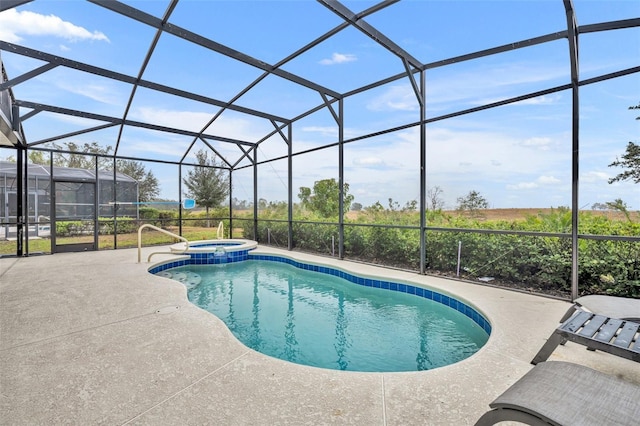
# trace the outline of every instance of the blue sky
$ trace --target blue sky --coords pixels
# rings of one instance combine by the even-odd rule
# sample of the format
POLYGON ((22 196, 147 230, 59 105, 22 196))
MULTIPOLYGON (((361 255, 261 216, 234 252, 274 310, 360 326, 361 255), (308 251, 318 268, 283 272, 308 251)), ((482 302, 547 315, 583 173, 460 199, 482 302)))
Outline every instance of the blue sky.
MULTIPOLYGON (((454 208, 457 198, 478 190, 494 208, 568 206, 571 202, 571 91, 564 91, 501 107, 427 125, 427 187, 441 187, 446 207, 454 208)), ((401 1, 367 18, 367 22, 425 64, 562 30, 566 27, 562 0, 530 1, 401 1)), ((38 0, 0 14, 0 39, 136 77, 155 32, 153 28, 82 1, 38 0)), ((335 14, 317 2, 307 1, 180 1, 168 21, 272 65, 343 22, 335 14)), ((567 40, 557 41, 434 69, 427 70, 427 117, 434 117, 570 82, 567 40)), ((607 180, 621 171, 606 166, 623 153, 628 141, 640 142, 640 122, 628 107, 640 103, 640 73, 580 88, 580 208, 621 198, 633 209, 640 209, 640 188, 630 182, 608 185, 607 180)), ((390 197, 401 204, 419 197, 419 128, 413 128, 345 144, 345 178, 356 201, 366 206, 378 201, 385 205, 390 197)), ((351 26, 282 66, 283 70, 342 93, 402 72, 404 66, 395 56, 351 26)), ((227 102, 260 75, 262 71, 164 33, 142 78, 227 102)), ((15 87, 16 98, 122 118, 131 90, 131 85, 59 67, 15 87)), ((418 104, 408 80, 402 79, 345 100, 345 138, 350 139, 419 120, 418 104)), ((580 79, 584 79, 640 65, 640 28, 580 35, 580 79)), ((217 107, 139 88, 127 118, 199 132, 217 111, 217 107)), ((270 75, 235 104, 291 119, 323 102, 317 92, 270 75)), ((178 161, 194 139, 147 130, 126 128, 118 151, 120 155, 178 161)), ((338 177, 338 149, 333 148, 294 157, 294 199, 300 186, 312 186, 315 180, 338 177)), ((298 121, 293 127, 294 153, 337 141, 337 125, 326 109, 298 121)), ((255 142, 274 129, 270 121, 227 110, 204 133, 255 142)), ((640 2, 574 0, 579 25, 640 17, 640 2)), ((28 142, 101 124, 90 120, 41 113, 24 122, 28 142)), ((287 161, 281 160, 259 167, 259 198, 286 201, 287 161)), ((177 198, 176 167, 147 163, 162 183, 162 198, 177 198)), ((3 51, 1 56, 10 77, 16 77, 44 63, 3 51)), ((73 137, 73 141, 115 146, 117 127, 73 137)), ((253 198, 250 168, 234 173, 234 196, 240 199, 253 198)), ((278 136, 262 143, 258 152, 260 160, 286 155, 287 147, 278 136)), ((150 0, 124 3, 161 18, 169 2, 150 0)), ((243 156, 235 145, 211 142, 231 162, 243 156)), ((377 3, 370 1, 344 1, 345 6, 357 13, 377 3)), ((203 146, 198 141, 192 152, 203 146)))

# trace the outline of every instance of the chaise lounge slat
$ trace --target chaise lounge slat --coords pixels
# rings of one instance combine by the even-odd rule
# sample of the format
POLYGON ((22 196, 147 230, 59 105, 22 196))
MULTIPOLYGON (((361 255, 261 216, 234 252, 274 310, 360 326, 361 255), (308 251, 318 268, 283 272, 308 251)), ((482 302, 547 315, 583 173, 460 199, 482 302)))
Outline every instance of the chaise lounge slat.
POLYGON ((492 425, 504 421, 517 421, 535 425, 580 425, 637 426, 640 418, 640 386, 577 364, 557 361, 539 363, 530 371, 490 404, 491 410, 486 413, 477 421, 476 426, 492 425))
POLYGON ((585 311, 576 311, 573 316, 568 319, 557 328, 535 356, 531 362, 534 365, 547 360, 557 346, 569 341, 584 345, 591 350, 598 350, 638 362, 640 362, 640 344, 637 335, 640 328, 640 323, 612 318, 608 318, 585 311))
POLYGON ((599 341, 606 343, 610 342, 612 338, 616 333, 623 321, 618 319, 609 319, 609 321, 604 324, 594 338, 599 341))
POLYGON ((578 331, 592 316, 589 312, 582 311, 572 317, 565 323, 564 328, 569 331, 574 332, 578 331))
POLYGON ((628 348, 632 342, 634 337, 640 328, 640 324, 638 324, 631 322, 626 322, 619 334, 617 336, 613 344, 624 348, 628 348))
POLYGON ((604 324, 608 318, 600 315, 596 315, 590 320, 588 324, 587 324, 580 330, 579 334, 586 337, 592 337, 598 330, 604 324))

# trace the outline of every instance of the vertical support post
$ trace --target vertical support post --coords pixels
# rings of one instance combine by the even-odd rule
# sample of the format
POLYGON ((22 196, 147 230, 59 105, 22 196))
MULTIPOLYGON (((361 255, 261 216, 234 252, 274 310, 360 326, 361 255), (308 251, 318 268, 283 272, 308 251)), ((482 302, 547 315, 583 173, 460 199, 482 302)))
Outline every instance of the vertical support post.
POLYGON ((459 277, 460 275, 461 254, 462 241, 459 241, 458 247, 457 258, 457 270, 456 277, 459 277))
POLYGON ((233 178, 232 169, 229 169, 229 228, 229 238, 233 238, 233 191, 232 180, 233 178))
POLYGON ((577 23, 573 6, 572 0, 563 0, 566 13, 567 28, 571 73, 572 101, 572 228, 571 232, 572 246, 571 297, 574 301, 578 296, 578 278, 579 266, 578 237, 579 215, 579 85, 578 36, 577 23))
POLYGON ((259 241, 258 228, 258 184, 257 153, 257 149, 254 148, 253 154, 253 178, 254 200, 254 227, 253 225, 254 231, 254 240, 259 241))
POLYGON ((112 176, 113 191, 112 198, 113 204, 112 208, 113 220, 113 237, 114 249, 117 249, 117 236, 118 232, 117 227, 117 214, 118 210, 117 199, 117 164, 115 156, 112 161, 112 167, 113 171, 112 176))
POLYGON ((16 255, 19 257, 23 256, 24 252, 24 199, 23 194, 25 193, 24 174, 24 161, 25 149, 21 144, 17 144, 17 186, 16 201, 17 237, 17 250, 16 255))
MULTIPOLYGON (((28 184, 25 192, 24 170, 26 150, 22 143, 16 145, 17 151, 17 177, 16 212, 17 240, 16 255, 19 257, 23 256, 24 252, 24 194, 28 192, 28 184)), ((20 115, 19 106, 12 104, 12 130, 15 132, 19 131, 20 127, 20 115)))
POLYGON ((100 204, 98 201, 98 194, 100 194, 100 178, 98 166, 98 156, 94 154, 93 159, 93 171, 95 175, 95 181, 93 185, 93 249, 98 251, 98 229, 100 225, 98 222, 98 212, 100 209, 100 204))
POLYGON ((338 259, 344 259, 344 188, 345 184, 344 179, 344 103, 343 98, 340 98, 338 102, 339 107, 338 116, 338 132, 339 164, 339 220, 338 229, 339 233, 338 244, 338 259))
MULTIPOLYGON (((136 202, 139 202, 140 198, 139 194, 140 190, 139 189, 139 185, 136 185, 136 194, 135 198, 136 202)), ((139 210, 140 210, 139 204, 136 204, 136 219, 139 220, 140 220, 140 214, 139 210)))
POLYGON ((50 199, 50 222, 51 248, 52 252, 56 252, 57 238, 57 223, 56 204, 57 202, 56 197, 54 176, 53 169, 53 152, 49 152, 49 177, 50 199))
POLYGON ((94 213, 93 217, 94 229, 94 250, 98 251, 99 247, 99 198, 100 190, 99 167, 99 163, 98 158, 99 158, 96 154, 94 157, 94 170, 95 174, 94 195, 94 213))
MULTIPOLYGON (((4 198, 8 196, 6 194, 7 182, 7 177, 6 175, 2 177, 2 182, 0 185, 5 191, 2 198, 0 198, 0 203, 6 203, 6 198, 4 198)), ((5 211, 5 215, 4 217, 0 216, 0 220, 5 219, 4 228, 4 235, 8 235, 9 227, 8 218, 8 212, 6 208, 5 211)))
POLYGON ((178 185, 179 194, 178 198, 179 206, 178 210, 179 214, 178 221, 179 219, 178 232, 178 236, 183 236, 183 210, 182 201, 183 203, 182 196, 182 163, 178 163, 178 178, 179 176, 178 185))
MULTIPOLYGON (((29 227, 30 223, 29 216, 30 207, 29 200, 29 183, 28 160, 28 149, 25 148, 24 153, 24 174, 23 179, 25 187, 24 208, 24 228, 27 232, 23 231, 23 251, 24 256, 29 256, 29 227)), ((36 235, 37 233, 37 216, 36 218, 36 235)), ((37 185, 35 191, 37 194, 37 185)), ((35 205, 34 210, 35 212, 35 205)))
POLYGON ((293 134, 292 125, 290 122, 287 127, 288 131, 288 136, 287 134, 288 142, 288 210, 288 249, 289 251, 293 250, 293 181, 292 146, 293 142, 292 138, 293 134))
MULTIPOLYGON (((35 231, 35 236, 38 237, 40 236, 40 215, 41 217, 39 206, 39 195, 38 191, 39 187, 39 180, 37 174, 34 177, 34 188, 35 192, 34 197, 34 209, 35 231)), ((29 253, 29 238, 27 238, 27 256, 29 253)), ((27 175, 26 179, 27 183, 29 182, 28 169, 27 167, 27 175)), ((27 164, 29 160, 29 154, 27 154, 27 164)))
POLYGON ((425 77, 426 71, 422 70, 420 73, 420 122, 420 203, 419 201, 420 209, 420 274, 425 274, 426 272, 426 188, 426 125, 425 121, 426 117, 426 79, 425 77))

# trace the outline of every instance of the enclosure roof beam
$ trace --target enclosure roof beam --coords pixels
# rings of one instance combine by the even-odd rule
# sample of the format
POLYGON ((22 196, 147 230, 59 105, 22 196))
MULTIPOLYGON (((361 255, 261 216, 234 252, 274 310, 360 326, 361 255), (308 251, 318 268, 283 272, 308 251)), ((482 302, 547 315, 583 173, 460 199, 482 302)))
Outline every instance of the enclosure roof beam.
POLYGON ((334 108, 332 103, 326 96, 322 95, 322 98, 324 102, 324 104, 331 114, 336 122, 336 123, 340 123, 340 119, 334 108))
MULTIPOLYGON (((566 39, 568 36, 568 31, 560 31, 495 47, 434 62, 426 63, 422 66, 422 70, 432 69, 496 54, 541 44, 560 39, 566 39)), ((578 27, 578 34, 637 27, 640 27, 640 18, 613 21, 596 24, 583 25, 578 27)), ((407 73, 400 73, 379 81, 366 85, 343 94, 344 98, 360 93, 364 92, 373 88, 399 80, 405 77, 407 73)), ((299 117, 294 118, 292 122, 307 115, 304 114, 299 117)))
POLYGON ((189 92, 177 89, 164 85, 144 80, 138 80, 134 77, 119 73, 109 70, 39 51, 0 40, 0 49, 54 64, 101 76, 133 85, 137 84, 142 87, 196 101, 220 107, 224 107, 239 112, 267 119, 272 119, 277 121, 288 122, 288 119, 243 107, 189 92))
MULTIPOLYGON (((278 69, 290 61, 330 38, 351 25, 347 22, 343 22, 321 36, 312 41, 278 62, 273 66, 278 69)), ((266 71, 244 88, 229 101, 229 104, 234 104, 237 100, 250 91, 253 87, 257 86, 260 82, 270 75, 270 71, 266 71)), ((358 14, 359 17, 365 17, 391 4, 393 2, 385 2, 374 6, 358 14)), ((222 107, 201 130, 204 131, 226 110, 222 107)), ((324 92, 319 92, 325 101, 326 106, 332 105, 327 100, 327 96, 324 92)), ((184 154, 184 159, 195 143, 197 139, 195 139, 184 154)), ((279 126, 275 127, 282 130, 288 123, 284 122, 279 126)), ((262 140, 266 140, 275 133, 271 132, 262 140)), ((336 115, 332 110, 332 114, 336 115)), ((272 124, 275 121, 271 120, 272 124)), ((245 156, 248 154, 245 151, 245 156)))
POLYGON ((243 155, 233 164, 232 169, 236 169, 234 168, 246 157, 248 158, 251 164, 251 165, 255 165, 255 159, 250 156, 251 153, 256 150, 257 145, 247 150, 242 146, 238 147, 243 151, 243 155))
MULTIPOLYGON (((339 2, 335 0, 317 0, 322 4, 333 12, 368 36, 376 42, 384 47, 395 55, 406 61, 414 67, 420 69, 423 63, 413 56, 387 37, 339 2)), ((399 0, 390 0, 381 3, 381 7, 387 3, 391 4, 399 0)))
POLYGON ((30 79, 35 77, 52 69, 58 66, 55 64, 49 63, 44 65, 30 71, 10 80, 0 83, 0 91, 5 90, 30 79))
MULTIPOLYGON (((26 101, 16 100, 15 104, 21 107, 29 108, 37 110, 90 119, 112 123, 116 125, 123 124, 130 126, 163 132, 191 136, 196 136, 200 133, 191 131, 156 125, 132 120, 124 120, 121 118, 114 117, 82 111, 26 101)), ((255 146, 250 142, 235 140, 229 138, 225 138, 213 135, 202 135, 210 139, 217 140, 250 146, 255 146)))
MULTIPOLYGON (((214 152, 214 154, 221 158, 222 161, 227 164, 228 167, 231 168, 231 165, 227 159, 218 152, 207 140, 202 137, 198 138, 208 147, 214 152)), ((180 163, 182 163, 186 157, 188 150, 180 161, 180 163)))
POLYGON ((48 138, 39 140, 28 144, 30 148, 37 145, 55 141, 57 140, 64 139, 80 135, 113 127, 117 125, 116 123, 109 123, 81 130, 67 133, 53 137, 48 138))
MULTIPOLYGON (((157 44, 162 33, 161 29, 158 29, 145 56, 137 77, 135 85, 133 84, 129 98, 123 114, 123 121, 126 120, 138 87, 139 82, 140 82, 157 44)), ((164 25, 175 8, 179 0, 172 0, 166 11, 162 21, 163 25, 164 25)), ((124 128, 124 125, 120 125, 114 151, 114 155, 117 155, 124 128)))
POLYGON ((32 110, 20 116, 20 121, 21 123, 27 120, 41 112, 40 110, 32 110))
MULTIPOLYGON (((333 36, 351 25, 350 23, 345 21, 321 36, 312 41, 291 54, 274 65, 275 68, 279 68, 285 64, 316 46, 329 39, 333 36)), ((356 15, 358 19, 363 18, 380 10, 400 0, 393 0, 380 3, 369 8, 356 15)), ((263 80, 271 73, 267 71, 254 81, 248 85, 228 102, 232 104, 263 80)), ((336 116, 335 112, 330 105, 341 97, 333 96, 333 100, 329 101, 325 92, 319 91, 320 94, 324 101, 324 106, 328 106, 334 118, 336 116)), ((221 109, 207 124, 203 129, 203 131, 217 119, 225 109, 221 109)), ((301 118, 301 116, 275 127, 280 131, 291 122, 296 121, 301 118)), ((275 130, 256 143, 259 144, 274 135, 275 130)), ((323 106, 311 110, 304 114, 304 116, 309 115, 323 108, 323 106)), ((195 142, 195 139, 187 151, 188 152, 195 142)), ((249 155, 245 151, 245 156, 249 155)), ((275 121, 271 120, 272 124, 275 121)))
POLYGON ((633 18, 631 19, 619 20, 593 24, 584 25, 577 28, 579 34, 603 31, 623 29, 629 28, 640 27, 640 18, 633 18))
POLYGON ((149 14, 117 1, 109 0, 87 0, 90 2, 150 26, 161 29, 168 33, 241 62, 252 66, 313 90, 329 94, 338 98, 338 93, 332 90, 288 72, 267 63, 235 50, 183 28, 169 23, 163 24, 161 20, 149 14))
POLYGON ((0 3, 0 12, 14 8, 29 3, 34 0, 2 0, 0 3))
POLYGON ((415 95, 416 95, 417 100, 421 107, 425 106, 424 105, 424 101, 421 89, 418 85, 414 77, 413 73, 420 70, 412 70, 410 65, 408 61, 403 58, 402 61, 406 71, 406 75, 410 82, 415 95))
POLYGON ((286 144, 288 146, 289 146, 291 142, 287 136, 285 136, 278 124, 272 121, 272 124, 276 130, 276 131, 281 137, 286 144))

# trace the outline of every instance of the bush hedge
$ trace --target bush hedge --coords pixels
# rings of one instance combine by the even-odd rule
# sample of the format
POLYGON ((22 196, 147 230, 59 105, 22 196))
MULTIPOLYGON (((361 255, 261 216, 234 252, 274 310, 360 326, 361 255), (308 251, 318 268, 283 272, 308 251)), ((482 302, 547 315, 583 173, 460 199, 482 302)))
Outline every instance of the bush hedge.
MULTIPOLYGON (((426 231, 426 253, 425 262, 428 272, 489 282, 495 284, 569 298, 571 289, 571 213, 566 209, 558 209, 546 214, 515 221, 486 221, 430 211, 428 226, 440 229, 426 231), (496 234, 472 231, 488 229, 562 234, 563 236, 496 234), (460 248, 460 264, 457 256, 460 248)), ((579 290, 581 294, 606 294, 640 298, 640 243, 614 240, 590 239, 589 235, 640 235, 640 223, 627 220, 613 220, 601 215, 581 211, 579 219, 579 255, 578 272, 579 290)), ((357 220, 345 223, 344 234, 344 255, 348 258, 411 270, 420 270, 420 233, 418 227, 403 227, 415 223, 416 213, 379 211, 358 216, 357 220), (377 223, 394 223, 395 227, 374 226, 377 223)), ((338 228, 335 224, 293 222, 293 249, 323 254, 332 254, 331 240, 333 236, 337 255, 338 228)), ((269 231, 272 245, 288 247, 288 225, 286 221, 270 220, 267 214, 258 221, 258 241, 266 245, 269 231)), ((245 235, 253 235, 253 221, 239 221, 245 235)), ((326 221, 307 213, 302 221, 326 221)))

